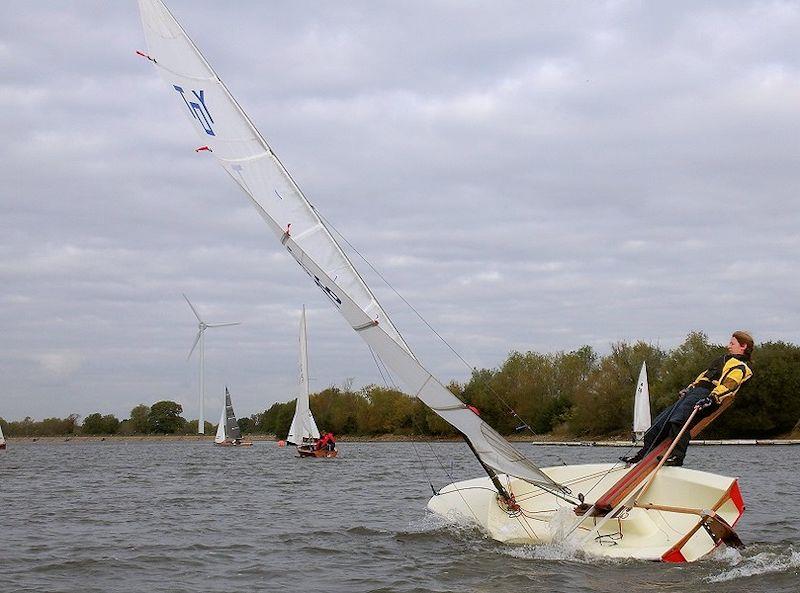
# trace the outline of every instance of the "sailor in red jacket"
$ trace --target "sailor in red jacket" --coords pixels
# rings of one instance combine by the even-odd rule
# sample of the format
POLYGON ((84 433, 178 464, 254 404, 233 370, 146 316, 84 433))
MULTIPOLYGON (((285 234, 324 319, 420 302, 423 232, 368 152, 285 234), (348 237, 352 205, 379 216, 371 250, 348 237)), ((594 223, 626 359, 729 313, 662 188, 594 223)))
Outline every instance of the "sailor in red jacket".
POLYGON ((317 441, 316 448, 318 450, 326 450, 331 451, 335 449, 335 442, 333 433, 327 432, 321 439, 317 441))

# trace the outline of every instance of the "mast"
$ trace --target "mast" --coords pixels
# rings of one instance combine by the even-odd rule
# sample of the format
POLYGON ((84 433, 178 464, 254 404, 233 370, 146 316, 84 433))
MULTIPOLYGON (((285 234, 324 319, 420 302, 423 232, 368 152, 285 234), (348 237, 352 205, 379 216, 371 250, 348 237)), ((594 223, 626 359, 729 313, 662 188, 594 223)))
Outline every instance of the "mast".
POLYGON ((200 366, 199 381, 199 406, 198 429, 198 434, 204 434, 204 425, 205 421, 204 414, 205 388, 205 372, 204 349, 204 335, 205 331, 202 331, 200 335, 199 351, 199 362, 200 366))
POLYGON ((270 147, 194 44, 160 0, 138 0, 150 55, 141 54, 156 66, 204 144, 198 150, 213 155, 246 196, 276 237, 350 325, 393 372, 402 380, 410 394, 414 395, 465 436, 482 467, 513 476, 554 492, 568 492, 567 488, 556 483, 490 426, 484 422, 424 367, 411 350, 352 263, 270 147))
POLYGON ((504 487, 500 481, 496 473, 484 463, 467 436, 462 433, 459 433, 466 443, 471 451, 487 474, 495 488, 503 499, 505 501, 510 504, 513 503, 513 498, 504 487))
POLYGON ((305 304, 303 306, 299 328, 299 356, 298 360, 299 372, 298 388, 295 411, 287 438, 288 443, 296 445, 302 445, 305 439, 320 439, 320 434, 310 409, 309 398, 308 352, 307 341, 307 327, 305 309, 305 304))

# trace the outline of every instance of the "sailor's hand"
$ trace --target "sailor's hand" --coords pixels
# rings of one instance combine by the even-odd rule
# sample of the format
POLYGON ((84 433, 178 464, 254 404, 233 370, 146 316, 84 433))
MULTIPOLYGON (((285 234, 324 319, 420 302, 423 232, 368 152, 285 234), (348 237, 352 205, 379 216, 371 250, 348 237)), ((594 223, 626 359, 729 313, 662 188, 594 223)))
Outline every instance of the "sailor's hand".
POLYGON ((711 396, 707 396, 696 403, 695 407, 701 410, 705 409, 712 406, 716 404, 716 402, 711 396))
POLYGON ((686 387, 684 388, 678 392, 678 397, 679 399, 685 396, 688 391, 689 391, 689 387, 686 387))

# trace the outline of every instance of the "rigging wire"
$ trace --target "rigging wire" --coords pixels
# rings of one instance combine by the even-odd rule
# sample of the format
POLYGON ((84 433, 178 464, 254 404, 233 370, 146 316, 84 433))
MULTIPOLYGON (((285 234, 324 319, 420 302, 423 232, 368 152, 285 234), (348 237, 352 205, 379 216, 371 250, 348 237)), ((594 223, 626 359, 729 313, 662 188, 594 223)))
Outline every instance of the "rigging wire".
MULTIPOLYGON (((663 424, 656 437, 647 448, 643 451, 642 456, 643 457, 650 453, 657 444, 661 442, 661 438, 666 427, 669 426, 669 422, 675 410, 673 409, 667 417, 666 421, 663 424)), ((609 469, 604 472, 591 488, 584 493, 584 495, 588 495, 592 490, 604 480, 606 476, 616 469, 622 462, 621 460, 614 463, 609 469)), ((625 450, 625 455, 634 448, 634 444, 625 450)))
MULTIPOLYGON (((478 368, 469 363, 427 320, 392 284, 336 227, 309 202, 311 207, 325 226, 335 233, 384 283, 423 323, 471 372, 476 373, 478 368)), ((514 418, 522 424, 517 430, 524 427, 534 436, 539 436, 526 420, 522 418, 504 398, 487 382, 485 386, 488 391, 497 401, 501 402, 514 418)), ((557 493, 547 488, 542 489, 573 504, 575 502, 569 499, 561 493, 557 493)), ((557 452, 556 456, 563 465, 568 465, 557 452)), ((614 466, 609 469, 610 473, 614 466)), ((388 374, 388 367, 385 368, 388 374)))
POLYGON ((440 493, 436 490, 428 473, 425 465, 421 457, 414 441, 412 441, 412 445, 427 480, 430 486, 432 492, 435 497, 440 493))
MULTIPOLYGON (((311 206, 324 224, 339 236, 342 240, 386 285, 422 322, 472 373, 477 372, 477 367, 469 363, 427 320, 388 280, 336 227, 311 204, 311 206)), ((522 424, 519 428, 525 428, 534 436, 538 436, 529 423, 524 420, 503 397, 498 394, 490 384, 486 383, 486 387, 491 395, 501 402, 511 414, 515 418, 522 424)), ((562 463, 566 465, 562 458, 562 463)))
POLYGON ((375 353, 372 347, 368 345, 369 350, 375 363, 377 369, 384 383, 388 386, 388 383, 383 371, 379 363, 375 353))
MULTIPOLYGON (((390 380, 393 388, 397 389, 397 386, 394 381, 384 362, 383 366, 386 371, 384 375, 384 371, 381 367, 382 360, 380 358, 375 352, 372 347, 368 345, 369 350, 378 371, 386 387, 389 388, 389 382, 390 380), (387 381, 387 375, 390 379, 387 381)), ((434 496, 439 494, 432 482, 426 467, 418 450, 415 442, 412 439, 411 443, 420 465, 427 480, 434 496)))

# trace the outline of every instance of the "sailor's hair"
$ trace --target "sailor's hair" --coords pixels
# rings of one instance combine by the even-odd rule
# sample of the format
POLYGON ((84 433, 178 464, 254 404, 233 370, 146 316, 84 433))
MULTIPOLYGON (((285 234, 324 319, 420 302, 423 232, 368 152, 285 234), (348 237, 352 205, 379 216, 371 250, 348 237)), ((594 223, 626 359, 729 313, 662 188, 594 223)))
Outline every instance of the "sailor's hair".
POLYGON ((745 346, 744 356, 750 359, 754 348, 754 340, 752 336, 749 332, 742 330, 737 330, 732 335, 737 341, 741 345, 745 346))

